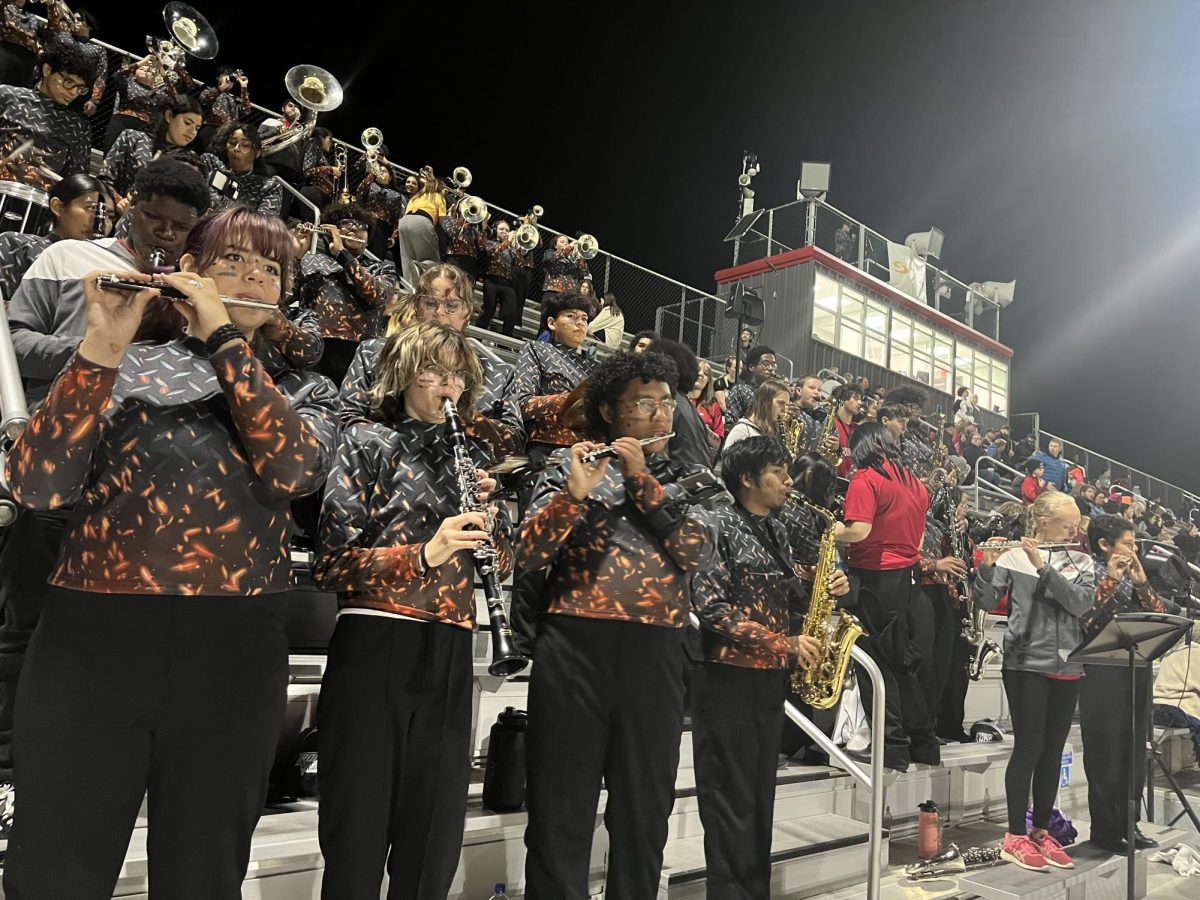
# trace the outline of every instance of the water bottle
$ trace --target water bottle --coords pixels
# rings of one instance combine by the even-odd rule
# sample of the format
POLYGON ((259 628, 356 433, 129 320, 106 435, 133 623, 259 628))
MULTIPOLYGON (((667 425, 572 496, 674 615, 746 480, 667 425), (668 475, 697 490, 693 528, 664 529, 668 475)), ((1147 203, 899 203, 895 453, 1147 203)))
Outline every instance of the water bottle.
POLYGON ((920 859, 925 860, 934 858, 938 855, 940 842, 938 808, 932 799, 918 805, 918 854, 920 859))
POLYGON ((525 799, 525 731, 527 724, 527 715, 525 711, 507 707, 498 717, 497 721, 491 728, 484 778, 482 801, 485 808, 495 812, 509 812, 521 810, 525 799))
POLYGON ((505 891, 505 884, 501 883, 497 883, 494 887, 494 892, 490 900, 509 900, 508 896, 505 891))

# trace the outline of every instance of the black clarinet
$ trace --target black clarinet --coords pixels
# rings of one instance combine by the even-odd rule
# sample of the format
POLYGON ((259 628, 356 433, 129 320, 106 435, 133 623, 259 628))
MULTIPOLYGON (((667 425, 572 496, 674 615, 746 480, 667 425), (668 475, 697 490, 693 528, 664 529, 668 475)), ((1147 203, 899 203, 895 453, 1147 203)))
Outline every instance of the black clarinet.
MULTIPOLYGON (((474 552, 475 568, 482 583, 491 626, 492 660, 488 668, 490 675, 511 676, 528 666, 529 658, 517 651, 512 641, 512 632, 503 606, 500 588, 496 573, 497 550, 494 545, 481 545, 474 552)), ((446 397, 443 406, 449 434, 454 444, 455 470, 458 482, 462 512, 479 512, 484 514, 488 532, 492 533, 494 510, 478 501, 479 471, 472 461, 468 451, 464 427, 453 401, 446 397)))

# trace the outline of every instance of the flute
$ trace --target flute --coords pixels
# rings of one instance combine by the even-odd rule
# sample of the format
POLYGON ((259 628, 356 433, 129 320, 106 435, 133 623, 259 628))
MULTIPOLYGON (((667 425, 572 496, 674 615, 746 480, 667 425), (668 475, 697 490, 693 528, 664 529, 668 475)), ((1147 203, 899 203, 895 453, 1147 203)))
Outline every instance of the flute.
MULTIPOLYGON (((96 280, 97 286, 103 289, 131 292, 136 292, 152 288, 157 289, 165 299, 190 302, 183 292, 163 282, 156 281, 148 283, 131 279, 125 279, 113 274, 100 274, 96 280)), ((226 305, 274 312, 279 310, 278 304, 233 297, 221 296, 221 301, 226 305)))
MULTIPOLYGON (((611 447, 605 447, 605 448, 589 451, 583 455, 582 462, 590 465, 595 463, 602 458, 617 458, 618 455, 615 449, 611 447)), ((638 444, 642 447, 668 439, 674 436, 675 432, 664 434, 651 437, 638 440, 638 444)))
MULTIPOLYGON (((976 545, 976 549, 985 551, 994 550, 1003 550, 1021 548, 1023 545, 1020 540, 1011 540, 1007 541, 986 541, 976 545)), ((1078 544, 1065 542, 1057 543, 1052 542, 1048 543, 1037 543, 1037 549, 1054 550, 1067 550, 1076 548, 1078 544)))

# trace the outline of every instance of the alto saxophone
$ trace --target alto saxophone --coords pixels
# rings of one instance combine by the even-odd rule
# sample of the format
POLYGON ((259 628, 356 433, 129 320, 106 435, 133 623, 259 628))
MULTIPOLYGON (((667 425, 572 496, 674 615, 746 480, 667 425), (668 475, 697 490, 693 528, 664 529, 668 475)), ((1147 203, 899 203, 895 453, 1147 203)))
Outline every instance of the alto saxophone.
POLYGON ((833 437, 837 419, 837 412, 838 404, 832 398, 829 402, 821 433, 817 443, 817 450, 836 472, 842 463, 840 440, 836 450, 826 452, 825 448, 829 441, 833 437))
POLYGON ((856 617, 843 611, 835 621, 834 601, 828 586, 836 567, 835 518, 829 510, 814 504, 796 491, 791 495, 813 511, 825 524, 818 551, 818 558, 809 607, 801 633, 818 641, 822 647, 821 660, 812 669, 796 668, 791 677, 792 690, 806 703, 816 709, 829 709, 837 704, 841 695, 853 645, 864 632, 856 617))
POLYGON ((779 417, 778 424, 781 439, 788 453, 790 459, 795 459, 805 448, 802 443, 805 428, 803 420, 798 416, 794 416, 790 414, 785 414, 779 417))

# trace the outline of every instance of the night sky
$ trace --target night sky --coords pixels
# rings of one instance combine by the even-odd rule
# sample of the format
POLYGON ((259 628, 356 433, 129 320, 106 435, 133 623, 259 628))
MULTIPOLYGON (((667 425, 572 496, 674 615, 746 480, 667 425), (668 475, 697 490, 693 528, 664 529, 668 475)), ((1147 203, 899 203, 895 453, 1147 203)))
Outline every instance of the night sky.
MULTIPOLYGON (((195 4, 218 28, 222 61, 245 69, 254 101, 277 108, 284 98, 282 75, 293 63, 321 64, 346 84, 347 102, 321 121, 353 143, 366 125, 381 127, 396 163, 472 168, 478 194, 512 210, 543 203, 548 226, 596 233, 605 249, 708 291, 731 256, 721 240, 733 222, 742 150, 757 151, 763 171, 754 182, 760 209, 792 200, 801 159, 832 162, 830 203, 895 240, 935 224, 947 233, 941 262, 963 282, 1017 279, 1016 301, 1001 317, 1001 339, 1015 349, 1011 411, 1040 411, 1044 428, 1196 491, 1194 410, 1200 376, 1195 284, 1200 273, 1200 122, 1200 3, 1108 0, 724 3, 506 3, 479 13, 474 4, 320 4, 331 16, 285 15, 286 5, 201 2, 195 4)), ((105 40, 134 50, 148 31, 163 33, 158 4, 141 0, 112 7, 92 0, 105 40)))

